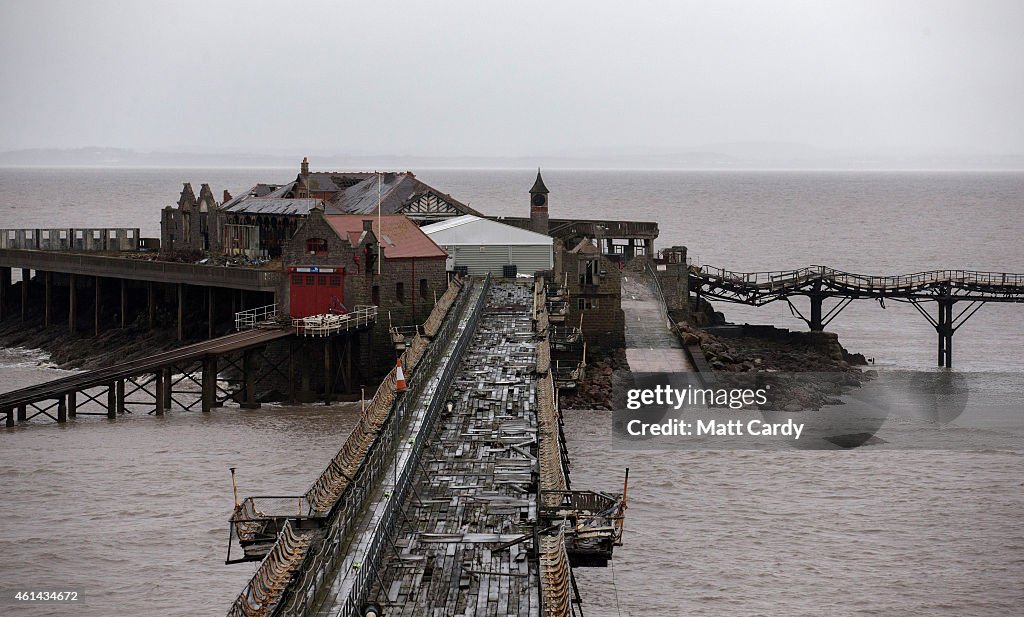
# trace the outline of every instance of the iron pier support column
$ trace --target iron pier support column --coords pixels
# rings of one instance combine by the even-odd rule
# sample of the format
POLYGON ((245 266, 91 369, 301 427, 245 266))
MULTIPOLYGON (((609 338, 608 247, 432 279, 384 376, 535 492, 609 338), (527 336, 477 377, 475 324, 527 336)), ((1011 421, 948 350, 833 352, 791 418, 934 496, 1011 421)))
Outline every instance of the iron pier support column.
POLYGON ((116 382, 110 382, 107 386, 107 419, 115 419, 117 410, 116 389, 116 382))
POLYGON ((100 316, 101 304, 101 299, 102 279, 97 275, 94 279, 94 336, 98 336, 100 333, 101 320, 100 316))
POLYGON ((162 369, 161 370, 161 378, 163 382, 163 410, 169 410, 172 406, 173 371, 172 367, 167 367, 162 369))
POLYGON ((75 418, 77 415, 77 392, 72 391, 67 393, 67 406, 68 416, 71 418, 75 418))
POLYGON ((21 320, 25 321, 27 317, 28 297, 28 287, 31 277, 31 271, 27 269, 21 269, 21 279, 22 283, 21 290, 21 320))
POLYGON ((75 274, 69 274, 68 299, 68 328, 70 333, 74 333, 76 331, 77 319, 77 294, 76 290, 77 278, 75 274))
POLYGON ((184 340, 184 284, 178 282, 177 286, 177 339, 180 341, 184 340))
POLYGON ((124 279, 120 279, 120 326, 123 330, 126 326, 127 322, 127 281, 124 279))
POLYGON ((261 406, 256 399, 255 386, 256 388, 256 354, 254 349, 248 349, 243 352, 243 364, 244 395, 240 407, 247 409, 255 409, 261 406))
POLYGON ((207 300, 207 311, 208 333, 208 338, 214 338, 215 307, 215 287, 208 287, 207 300))
POLYGON ((151 282, 147 282, 147 307, 148 327, 151 331, 155 325, 155 292, 154 283, 150 281, 151 282))
POLYGON ((61 395, 58 400, 57 409, 57 422, 62 424, 67 422, 67 417, 68 413, 66 399, 64 395, 61 395))
POLYGON ((334 385, 332 370, 333 337, 328 337, 323 340, 323 368, 324 390, 324 399, 329 404, 332 400, 334 385))
POLYGON ((214 354, 203 357, 202 378, 202 412, 206 413, 210 412, 215 405, 216 401, 217 358, 214 354))
POLYGON ((117 414, 124 414, 125 410, 125 379, 119 379, 116 382, 115 394, 116 392, 116 410, 117 414))
POLYGON ((14 414, 14 408, 8 408, 6 409, 0 410, 0 414, 1 413, 5 415, 5 424, 7 428, 11 428, 15 425, 14 414))
POLYGON ((810 309, 811 307, 809 325, 811 331, 823 332, 822 315, 822 310, 824 297, 819 294, 813 294, 809 296, 810 300, 810 309))
POLYGON ((167 384, 164 378, 164 370, 162 369, 154 373, 155 395, 155 416, 163 416, 166 409, 165 401, 167 384))
POLYGON ((954 331, 953 322, 953 307, 956 301, 947 297, 938 300, 938 318, 936 328, 938 335, 938 366, 948 368, 952 368, 952 340, 954 331))
POLYGON ((12 269, 9 267, 0 268, 0 321, 8 316, 7 306, 8 305, 12 282, 12 269))
POLYGON ((25 422, 27 419, 27 406, 23 404, 17 407, 17 420, 20 422, 25 422))
POLYGON ((44 327, 49 327, 51 323, 52 307, 51 308, 52 292, 52 276, 50 272, 44 272, 44 327))

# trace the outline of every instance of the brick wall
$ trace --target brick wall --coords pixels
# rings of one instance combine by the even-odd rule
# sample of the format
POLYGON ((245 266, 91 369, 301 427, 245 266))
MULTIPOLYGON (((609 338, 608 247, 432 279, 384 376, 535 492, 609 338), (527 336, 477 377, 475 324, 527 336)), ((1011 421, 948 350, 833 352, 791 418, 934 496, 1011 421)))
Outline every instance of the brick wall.
POLYGON ((585 255, 569 252, 559 241, 556 245, 556 276, 560 282, 566 280, 569 293, 569 313, 566 324, 574 327, 579 325, 582 316, 582 327, 589 349, 608 351, 624 347, 624 315, 621 308, 621 272, 618 265, 599 255, 585 255), (594 285, 583 285, 580 281, 580 273, 585 270, 585 260, 596 260, 598 265, 594 285), (579 307, 582 299, 585 308, 579 307))
MULTIPOLYGON (((321 266, 345 269, 344 288, 344 304, 351 309, 357 305, 377 304, 379 308, 378 320, 373 330, 372 344, 364 347, 363 361, 375 367, 376 371, 390 370, 395 358, 388 333, 389 326, 408 326, 422 324, 433 308, 435 292, 439 297, 447 288, 447 276, 444 257, 384 259, 379 274, 376 262, 367 273, 366 246, 353 247, 336 233, 319 209, 314 209, 289 241, 283 245, 282 266, 321 266), (309 255, 306 248, 309 238, 326 239, 328 247, 326 254, 309 255), (373 287, 379 287, 379 302, 373 302, 373 287), (399 299, 398 288, 400 282, 403 288, 403 297, 399 299)), ((289 305, 289 277, 283 277, 277 297, 282 308, 289 305)), ((371 236, 372 242, 369 251, 374 259, 377 254, 376 240, 371 236)))

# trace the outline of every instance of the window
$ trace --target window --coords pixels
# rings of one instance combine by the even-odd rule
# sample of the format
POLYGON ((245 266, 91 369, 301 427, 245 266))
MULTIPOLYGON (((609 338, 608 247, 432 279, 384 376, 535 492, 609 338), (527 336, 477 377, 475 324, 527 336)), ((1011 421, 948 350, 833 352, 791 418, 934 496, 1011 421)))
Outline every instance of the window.
POLYGON ((300 274, 296 274, 292 275, 291 280, 292 284, 298 286, 302 286, 303 282, 303 276, 300 274))
POLYGON ((340 287, 342 284, 342 277, 336 275, 329 277, 330 281, 330 286, 335 287, 340 287))
POLYGON ((306 276, 306 285, 309 286, 314 286, 316 283, 316 277, 314 276, 306 276))
POLYGON ((429 285, 428 280, 424 278, 419 280, 419 295, 422 300, 427 300, 429 296, 429 285))
POLYGON ((579 281, 580 285, 594 285, 599 282, 597 274, 598 263, 597 260, 591 259, 581 260, 579 264, 579 281))
POLYGON ((309 238, 306 242, 306 248, 307 254, 314 255, 323 254, 327 254, 328 248, 327 240, 322 238, 309 238))
POLYGON ((321 286, 326 286, 327 284, 327 276, 325 275, 320 275, 319 277, 318 275, 318 280, 317 284, 321 286))
POLYGON ((110 230, 109 231, 109 239, 113 240, 117 238, 117 231, 113 229, 112 229, 110 230))
POLYGON ((405 296, 404 283, 399 281, 396 285, 396 299, 399 304, 404 304, 405 300, 405 296))
POLYGON ((42 230, 41 233, 41 238, 44 240, 49 240, 50 238, 50 234, 49 230, 42 230))
POLYGON ((373 305, 380 306, 380 289, 379 285, 373 285, 371 292, 371 302, 373 305))
POLYGON ((577 301, 578 309, 581 310, 595 309, 598 308, 598 302, 597 298, 578 298, 577 301))

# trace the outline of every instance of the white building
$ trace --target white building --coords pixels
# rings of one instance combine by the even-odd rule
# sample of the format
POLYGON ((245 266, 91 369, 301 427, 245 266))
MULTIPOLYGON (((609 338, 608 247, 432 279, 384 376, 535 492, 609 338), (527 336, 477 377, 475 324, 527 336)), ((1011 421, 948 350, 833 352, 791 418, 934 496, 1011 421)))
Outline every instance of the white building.
POLYGON ((549 236, 472 215, 464 215, 422 227, 422 231, 449 254, 448 269, 453 270, 458 267, 466 267, 468 275, 483 275, 489 273, 499 276, 503 275, 505 265, 516 265, 518 273, 530 275, 539 270, 551 270, 553 266, 553 239, 549 236))

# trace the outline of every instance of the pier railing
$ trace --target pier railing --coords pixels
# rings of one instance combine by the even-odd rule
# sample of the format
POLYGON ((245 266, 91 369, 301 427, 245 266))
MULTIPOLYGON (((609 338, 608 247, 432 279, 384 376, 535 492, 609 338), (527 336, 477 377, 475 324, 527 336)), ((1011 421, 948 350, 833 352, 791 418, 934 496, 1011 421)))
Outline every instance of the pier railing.
MULTIPOLYGON (((271 596, 263 596, 257 612, 252 612, 252 580, 227 614, 232 617, 244 615, 311 615, 323 600, 346 554, 344 548, 354 537, 353 525, 364 512, 366 498, 382 480, 397 452, 401 427, 414 394, 435 371, 421 369, 443 363, 441 382, 433 392, 443 392, 455 369, 459 357, 469 337, 461 337, 449 359, 442 358, 443 348, 460 323, 457 317, 464 309, 471 294, 457 292, 462 286, 456 286, 451 297, 455 302, 438 303, 434 311, 444 316, 432 345, 418 335, 401 357, 407 370, 408 394, 397 395, 395 369, 385 378, 362 417, 343 447, 303 497, 304 508, 311 515, 326 521, 321 538, 292 570, 293 576, 271 596)), ((382 554, 386 535, 393 528, 403 495, 410 485, 414 465, 404 467, 386 511, 378 528, 387 533, 375 533, 363 562, 355 565, 356 572, 350 596, 344 603, 341 615, 354 615, 367 595, 382 554)), ((428 435, 443 399, 434 395, 420 430, 428 435)), ((490 277, 484 281, 484 290, 471 312, 467 328, 472 329, 479 318, 490 277)), ((412 456, 418 457, 426 443, 426 439, 415 439, 412 456)), ((266 560, 281 559, 281 552, 275 549, 268 554, 260 568, 266 570, 266 560)), ((249 524, 243 520, 233 518, 233 523, 249 524)))
POLYGON ((248 330, 256 328, 259 324, 271 322, 275 322, 278 316, 278 304, 272 304, 238 312, 235 315, 235 327, 236 331, 248 330))
POLYGON ((934 270, 905 274, 881 276, 851 273, 823 266, 812 266, 793 270, 748 272, 737 272, 707 265, 695 269, 699 277, 741 285, 774 289, 794 286, 810 281, 834 282, 845 286, 868 289, 907 289, 940 284, 1016 288, 1024 288, 1024 274, 956 269, 934 270))
POLYGON ((243 267, 192 264, 70 252, 13 249, 0 249, 0 266, 52 272, 159 282, 214 286, 257 291, 275 291, 282 275, 280 271, 243 267))
MULTIPOLYGON (((353 523, 362 512, 364 499, 393 460, 397 448, 401 424, 407 413, 407 406, 413 390, 421 385, 420 372, 429 377, 431 372, 417 370, 410 379, 410 392, 400 398, 371 445, 369 454, 363 461, 347 486, 331 516, 330 528, 320 548, 302 567, 303 575, 275 615, 307 616, 315 613, 345 556, 344 545, 351 537, 353 523)), ((355 617, 369 593, 390 534, 395 527, 400 508, 406 497, 416 470, 416 464, 408 464, 403 467, 364 557, 356 567, 350 593, 336 613, 340 617, 355 617)), ((481 314, 490 280, 488 276, 475 305, 470 311, 463 335, 444 364, 418 434, 412 445, 411 461, 419 460, 440 409, 445 402, 442 394, 450 383, 458 364, 458 359, 468 344, 481 314)), ((459 324, 456 318, 468 301, 470 294, 465 292, 435 339, 436 343, 429 346, 420 360, 420 366, 434 366, 445 359, 438 357, 443 353, 441 341, 448 340, 459 324)))
POLYGON ((373 324, 376 320, 379 307, 371 305, 357 305, 351 312, 337 315, 331 314, 319 315, 293 319, 292 324, 295 329, 296 335, 311 337, 321 337, 330 336, 339 332, 360 328, 373 324))

